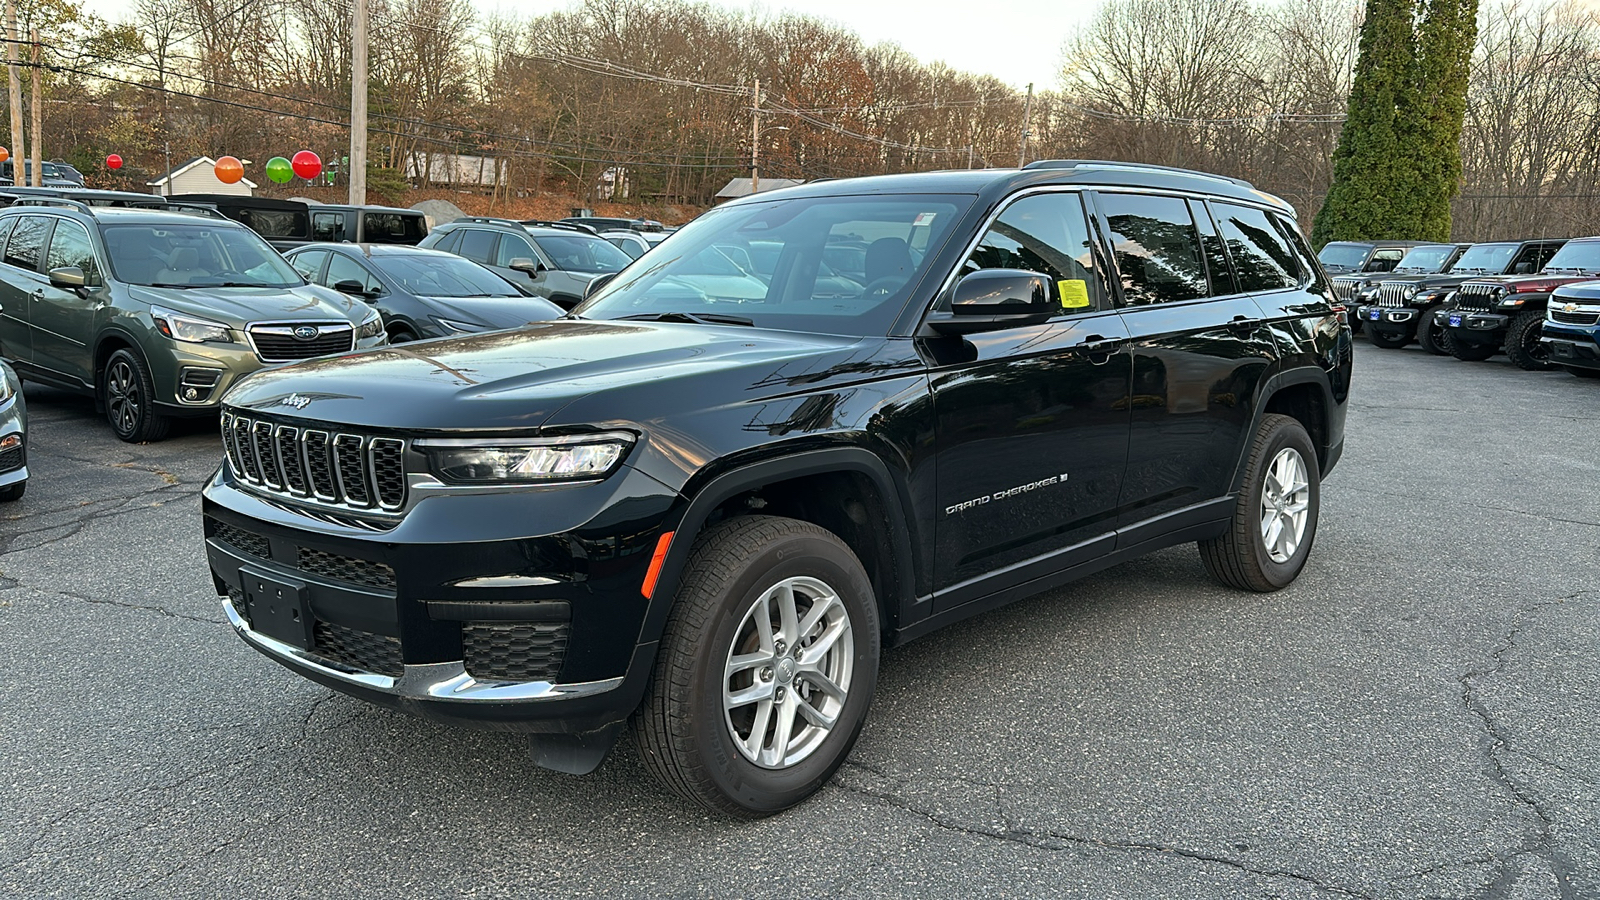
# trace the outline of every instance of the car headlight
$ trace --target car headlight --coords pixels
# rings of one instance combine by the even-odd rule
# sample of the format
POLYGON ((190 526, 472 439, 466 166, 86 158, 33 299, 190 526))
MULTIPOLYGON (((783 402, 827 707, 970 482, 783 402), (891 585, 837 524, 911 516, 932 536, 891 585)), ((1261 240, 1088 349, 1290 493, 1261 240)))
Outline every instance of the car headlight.
POLYGON ((231 329, 226 325, 178 313, 159 307, 151 306, 151 316, 158 330, 165 336, 179 341, 195 343, 214 342, 232 342, 231 329))
POLYGON ((384 330, 381 316, 375 309, 369 318, 365 319, 356 327, 355 334, 356 340, 365 340, 382 334, 384 330))
POLYGON ((452 334, 469 334, 478 333, 486 330, 486 326, 434 317, 434 321, 441 327, 452 334))
POLYGON ((545 438, 478 439, 420 439, 413 445, 428 456, 432 472, 443 481, 454 484, 545 483, 603 479, 614 471, 634 439, 630 434, 610 432, 598 434, 545 438))

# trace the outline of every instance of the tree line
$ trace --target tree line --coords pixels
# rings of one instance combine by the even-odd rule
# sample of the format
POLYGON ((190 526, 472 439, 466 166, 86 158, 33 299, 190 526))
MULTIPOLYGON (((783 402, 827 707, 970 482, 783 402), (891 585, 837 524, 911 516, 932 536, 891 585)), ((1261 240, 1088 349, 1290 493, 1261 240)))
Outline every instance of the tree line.
MULTIPOLYGON (((504 160, 487 190, 503 195, 560 190, 592 202, 607 175, 626 174, 630 202, 705 205, 731 177, 746 176, 756 132, 762 177, 809 179, 935 169, 1016 165, 1022 150, 1025 97, 998 79, 921 61, 895 45, 868 45, 848 29, 803 16, 744 13, 677 0, 581 0, 565 11, 530 17, 478 14, 468 0, 371 0, 370 187, 400 200, 408 172, 429 171, 446 154, 467 154, 504 160)), ((1295 204, 1308 224, 1333 182, 1334 154, 1350 98, 1364 8, 1353 0, 1106 0, 1082 27, 1062 37, 1060 80, 1036 91, 1027 123, 1027 158, 1112 158, 1202 169, 1247 179, 1295 204)), ((19 5, 24 28, 38 24, 46 47, 44 151, 106 181, 102 159, 113 151, 155 177, 172 161, 224 153, 259 161, 307 148, 336 160, 348 145, 349 0, 137 0, 122 21, 102 22, 64 0, 27 0, 19 5)), ((1495 0, 1482 4, 1466 93, 1460 195, 1452 202, 1454 238, 1472 240, 1529 235, 1563 236, 1600 231, 1600 72, 1600 22, 1583 4, 1495 0)))

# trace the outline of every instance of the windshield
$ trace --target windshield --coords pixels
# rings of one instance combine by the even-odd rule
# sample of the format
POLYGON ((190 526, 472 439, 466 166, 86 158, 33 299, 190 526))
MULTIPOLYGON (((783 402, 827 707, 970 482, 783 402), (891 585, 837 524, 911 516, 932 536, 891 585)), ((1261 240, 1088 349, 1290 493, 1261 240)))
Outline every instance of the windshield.
POLYGON ((225 286, 236 287, 297 287, 305 284, 296 271, 257 234, 237 225, 184 224, 138 225, 106 225, 104 235, 112 269, 118 280, 135 285, 181 287, 225 286))
POLYGON ((435 255, 418 253, 402 255, 373 255, 370 261, 390 279, 399 283, 405 291, 419 296, 451 298, 497 296, 520 296, 509 284, 490 271, 467 259, 443 253, 435 255))
POLYGON ((1476 244, 1467 250, 1463 255, 1449 270, 1449 274, 1494 274, 1503 272, 1517 249, 1518 244, 1476 244))
POLYGON ((1546 264, 1542 271, 1552 273, 1569 273, 1583 275, 1600 273, 1600 241, 1570 241, 1564 245, 1546 264))
POLYGON ((1435 273, 1441 270, 1454 248, 1446 245, 1422 246, 1414 248, 1403 257, 1394 271, 1398 272, 1405 271, 1415 273, 1435 273))
POLYGON ((1367 257, 1368 246, 1360 244, 1335 242, 1326 245, 1318 255, 1319 261, 1325 266, 1352 268, 1359 266, 1367 257))
POLYGON ((971 205, 972 197, 962 195, 800 198, 743 204, 712 211, 678 231, 574 312, 585 318, 612 319, 686 313, 697 316, 732 315, 760 327, 854 335, 884 334, 925 270, 927 258, 945 242, 957 218, 971 205))
POLYGON ((561 270, 597 273, 618 273, 632 261, 627 255, 605 240, 598 237, 572 236, 539 236, 534 238, 534 242, 561 270))

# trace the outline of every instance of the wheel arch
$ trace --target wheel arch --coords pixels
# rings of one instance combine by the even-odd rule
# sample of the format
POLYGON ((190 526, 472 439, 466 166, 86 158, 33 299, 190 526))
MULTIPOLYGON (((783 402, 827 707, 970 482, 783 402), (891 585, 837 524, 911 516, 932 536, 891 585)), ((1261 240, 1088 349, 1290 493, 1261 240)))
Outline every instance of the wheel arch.
POLYGON ((104 413, 104 401, 100 387, 101 376, 111 355, 120 349, 125 349, 138 355, 148 369, 149 363, 136 338, 124 330, 115 327, 105 329, 97 336, 94 347, 90 387, 92 391, 97 412, 104 413))
POLYGON ((840 447, 811 450, 750 463, 714 476, 695 492, 677 524, 652 594, 639 642, 658 640, 695 541, 702 532, 721 521, 744 514, 776 515, 811 522, 835 534, 855 553, 873 583, 884 637, 897 629, 901 612, 915 585, 911 542, 904 511, 907 507, 903 492, 880 457, 863 447, 840 447))
MULTIPOLYGON (((1306 430, 1316 450, 1320 473, 1325 475, 1333 462, 1337 461, 1331 442, 1333 435, 1333 417, 1336 404, 1325 372, 1308 367, 1298 367, 1276 373, 1269 377, 1261 393, 1249 434, 1254 435, 1259 428, 1262 417, 1269 414, 1286 415, 1299 421, 1306 430)), ((1239 490, 1244 477, 1249 445, 1248 437, 1232 483, 1233 490, 1239 490)))

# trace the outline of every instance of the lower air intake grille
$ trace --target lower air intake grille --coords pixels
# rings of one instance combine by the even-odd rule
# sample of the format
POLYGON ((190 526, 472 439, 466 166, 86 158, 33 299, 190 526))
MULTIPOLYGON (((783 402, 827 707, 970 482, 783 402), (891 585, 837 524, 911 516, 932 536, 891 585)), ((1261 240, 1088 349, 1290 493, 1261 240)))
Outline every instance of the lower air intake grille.
POLYGON ((353 668, 397 678, 404 674, 400 641, 395 638, 370 633, 318 620, 313 627, 314 654, 353 668))
POLYGON ((271 559, 270 547, 267 538, 244 530, 213 518, 213 537, 249 555, 264 559, 271 559))
POLYGON ((25 462, 24 449, 20 446, 0 453, 0 473, 7 472, 22 468, 25 462))
POLYGON ((385 564, 343 556, 309 548, 300 547, 297 553, 297 567, 304 572, 335 580, 374 587, 392 591, 396 588, 395 576, 392 568, 385 564))
POLYGON ((464 667, 472 677, 485 680, 555 682, 563 662, 570 631, 569 623, 514 624, 475 622, 463 626, 464 667))

